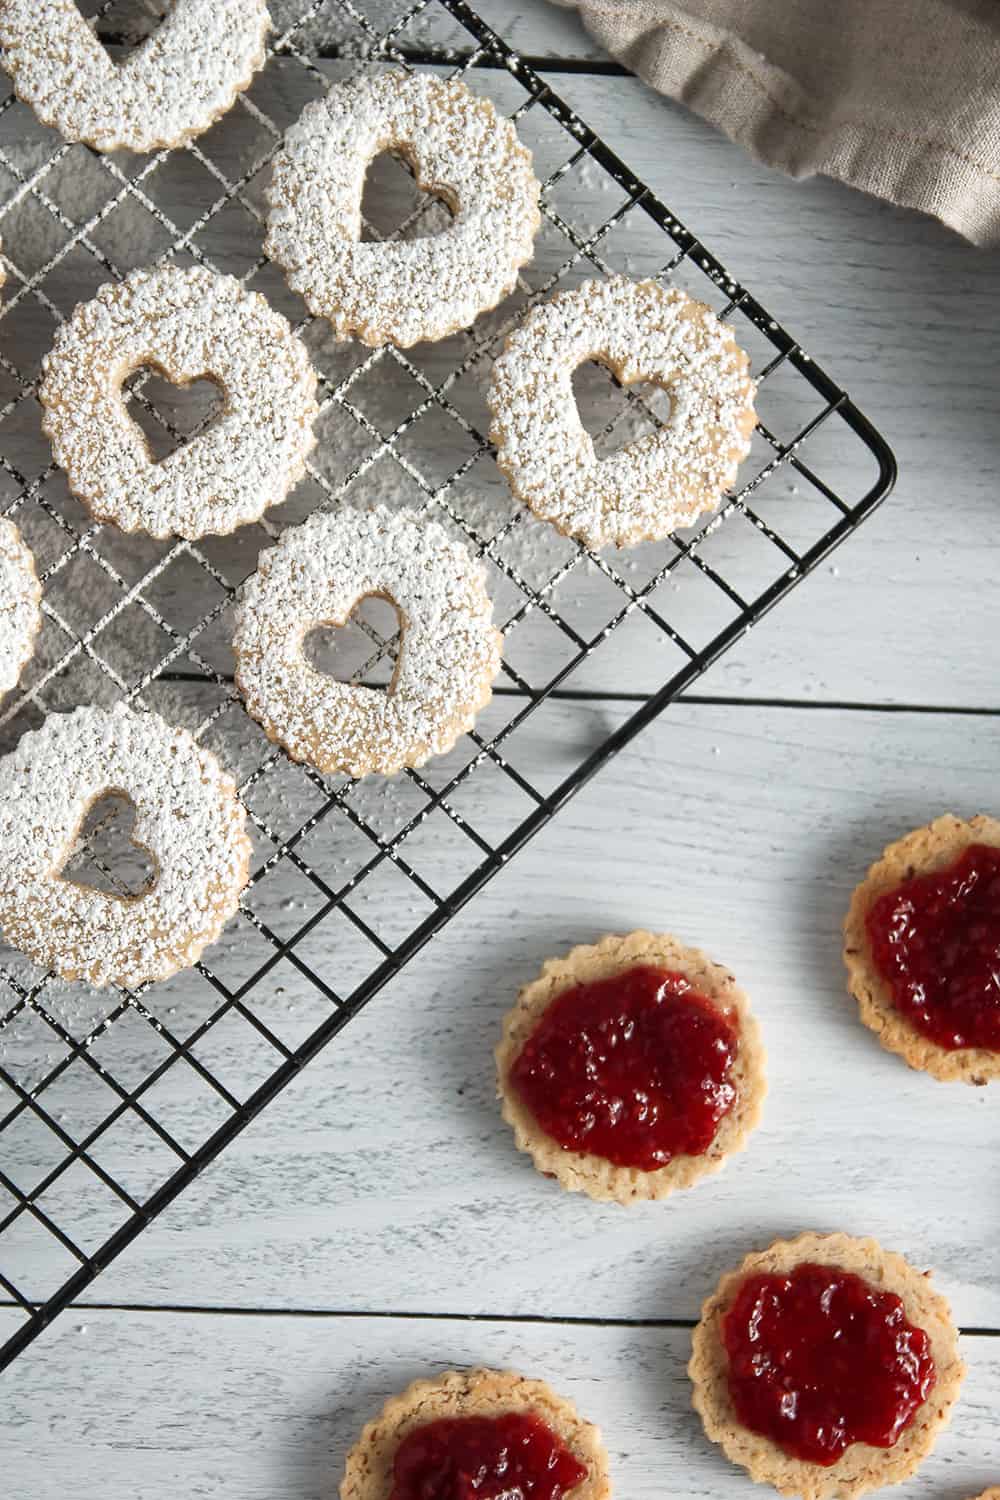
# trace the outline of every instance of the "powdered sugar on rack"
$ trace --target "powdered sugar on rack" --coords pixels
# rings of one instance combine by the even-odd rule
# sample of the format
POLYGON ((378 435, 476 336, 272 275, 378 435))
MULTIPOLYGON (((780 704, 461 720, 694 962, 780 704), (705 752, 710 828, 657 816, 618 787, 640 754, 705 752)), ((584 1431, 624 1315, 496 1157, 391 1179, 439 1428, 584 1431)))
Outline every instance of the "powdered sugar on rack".
POLYGON ((249 870, 250 844, 244 832, 245 812, 236 797, 234 781, 186 731, 170 728, 161 718, 117 704, 112 710, 84 706, 67 715, 50 715, 39 730, 24 734, 15 750, 0 763, 0 924, 8 941, 31 958, 67 978, 85 978, 95 986, 112 982, 131 987, 167 976, 194 962, 234 913, 249 870), (125 899, 60 877, 90 806, 111 790, 129 797, 136 807, 134 842, 149 850, 157 867, 152 889, 139 897, 125 899))
POLYGON ((716 504, 749 450, 755 418, 749 362, 730 331, 707 307, 675 289, 614 276, 605 282, 592 281, 534 308, 510 335, 496 364, 488 398, 493 414, 491 434, 498 447, 497 460, 516 494, 540 516, 593 548, 662 538, 716 504), (571 381, 573 371, 588 359, 603 362, 623 385, 649 379, 668 390, 672 404, 670 418, 660 429, 599 461, 579 417, 571 381))
POLYGON ((291 287, 302 294, 312 311, 328 319, 341 337, 353 333, 371 346, 390 341, 404 347, 424 339, 438 339, 467 326, 514 289, 518 268, 529 259, 538 222, 539 183, 512 124, 498 115, 490 100, 473 95, 462 82, 425 75, 387 74, 359 78, 333 88, 326 98, 309 104, 287 135, 275 162, 266 252, 285 268, 291 287), (455 217, 452 225, 429 240, 360 243, 361 204, 365 175, 372 159, 387 148, 408 157, 420 188, 443 199, 455 217))
POLYGON ((244 590, 234 641, 237 660, 236 680, 251 714, 295 757, 328 772, 391 774, 449 749, 488 700, 500 662, 500 636, 494 627, 483 567, 439 525, 410 512, 377 507, 368 513, 346 510, 334 515, 318 514, 283 535, 277 547, 267 550, 244 590), (344 624, 360 600, 374 595, 391 601, 399 613, 402 639, 394 679, 388 691, 337 681, 312 669, 301 651, 306 634, 318 624, 344 624))
POLYGON ((72 0, 4 0, 0 7, 0 46, 19 95, 34 108, 40 119, 71 141, 85 141, 104 151, 123 149, 141 152, 177 145, 204 131, 231 107, 237 94, 248 87, 256 71, 263 66, 270 20, 265 0, 178 0, 155 33, 119 65, 111 58, 72 0))
POLYGON ((0 518, 0 695, 9 692, 17 683, 22 667, 31 655, 41 619, 40 604, 41 591, 31 553, 24 543, 16 526, 6 518, 0 518))
POLYGON ((45 378, 38 394, 45 410, 44 428, 75 492, 99 519, 112 521, 125 531, 144 530, 159 538, 175 533, 190 539, 228 531, 259 518, 268 507, 280 502, 305 471, 305 460, 314 443, 316 377, 304 345, 258 292, 248 292, 237 279, 199 267, 168 266, 135 272, 122 285, 107 284, 62 327, 44 363, 45 378), (160 463, 154 462, 142 432, 126 412, 122 380, 145 364, 160 369, 179 386, 207 376, 223 388, 224 413, 210 428, 160 463))

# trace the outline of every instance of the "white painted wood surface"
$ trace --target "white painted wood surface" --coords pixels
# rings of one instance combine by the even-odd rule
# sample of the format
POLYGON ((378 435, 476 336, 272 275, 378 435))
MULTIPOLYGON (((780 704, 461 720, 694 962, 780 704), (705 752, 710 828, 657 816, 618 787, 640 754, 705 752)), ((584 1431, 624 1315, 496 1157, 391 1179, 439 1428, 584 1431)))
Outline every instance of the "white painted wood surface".
MULTIPOLYGON (((101 1277, 87 1301, 428 1311, 692 1318, 717 1274, 749 1245, 811 1226, 872 1233, 937 1270, 965 1326, 1000 1325, 1000 1208, 994 1188, 1000 1126, 990 1091, 947 1087, 904 1069, 859 1023, 844 989, 837 931, 853 885, 890 837, 950 806, 967 813, 990 804, 997 769, 991 722, 945 717, 677 706, 577 797, 161 1219, 101 1277), (603 933, 637 926, 673 930, 731 965, 754 998, 770 1055, 771 1092, 763 1124, 747 1152, 711 1181, 666 1203, 621 1210, 560 1193, 516 1153, 493 1099, 492 1051, 503 1012, 546 954, 603 933)), ((217 1117, 211 1093, 194 1079, 170 1076, 176 1102, 163 1113, 199 1139, 217 1117)), ((619 721, 620 710, 562 708, 556 731, 569 750, 581 727, 596 738, 619 721)), ((146 1028, 113 1037, 121 1076, 141 1076, 158 1054, 146 1028)), ((258 1001, 257 1013, 280 1030, 291 1002, 298 1025, 321 1018, 317 1000, 287 990, 258 1001)), ((243 1038, 210 1058, 223 1081, 237 1086, 254 1055, 243 1038)), ((8 1267, 15 1280, 41 1293, 48 1264, 33 1242, 8 1267)), ((99 1156, 127 1182, 142 1179, 143 1157, 130 1136, 127 1150, 99 1156)), ((185 1035, 198 1013, 181 1008, 171 1022, 185 1035)), ((47 1202, 70 1211, 74 1184, 47 1202)), ((113 1223, 98 1214, 90 1232, 95 1243, 113 1223)))
MULTIPOLYGON (((364 1421, 392 1393, 426 1372, 476 1363, 527 1369, 547 1379, 602 1428, 619 1496, 655 1500, 667 1493, 736 1500, 751 1493, 748 1480, 705 1441, 692 1408, 685 1370, 691 1338, 686 1330, 575 1327, 504 1323, 269 1317, 211 1317, 87 1312, 67 1317, 44 1338, 34 1357, 36 1379, 11 1379, 4 1391, 4 1420, 30 1441, 30 1458, 5 1472, 11 1496, 61 1500, 66 1494, 174 1500, 179 1495, 244 1500, 333 1500, 345 1452, 364 1421)), ((962 1348, 970 1371, 952 1422, 918 1476, 896 1492, 901 1500, 932 1494, 940 1500, 967 1500, 997 1477, 987 1453, 1000 1395, 1000 1344, 994 1339, 969 1337, 962 1348)))
MULTIPOLYGON (((629 1326, 639 1319, 690 1319, 720 1271, 750 1246, 804 1226, 870 1232, 935 1270, 965 1328, 1000 1328, 1000 1210, 995 1187, 1000 1128, 990 1092, 949 1088, 909 1073, 859 1026, 842 986, 837 928, 852 885, 888 839, 942 810, 995 810, 998 760, 995 717, 887 712, 888 704, 993 707, 997 616, 990 561, 996 549, 998 372, 994 258, 972 251, 938 226, 821 181, 794 185, 762 168, 633 80, 584 74, 554 76, 553 84, 845 384, 897 448, 903 477, 893 501, 824 569, 711 672, 698 692, 798 700, 795 707, 678 705, 579 797, 100 1280, 88 1301, 229 1309, 227 1313, 74 1310, 19 1360, 4 1382, 1 1427, 7 1493, 54 1500, 71 1484, 83 1500, 180 1493, 301 1500, 331 1496, 347 1443, 371 1410, 414 1374, 450 1363, 505 1363, 546 1375, 604 1426, 620 1493, 746 1494, 746 1482, 705 1443, 688 1408, 685 1331, 629 1326), (670 928, 731 964, 752 994, 769 1045, 771 1092, 762 1129, 722 1176, 667 1204, 620 1212, 560 1195, 515 1154, 492 1100, 490 1049, 511 994, 548 953, 603 932, 642 924, 670 928), (510 1322, 520 1315, 620 1319, 611 1327, 510 1322), (445 1314, 491 1314, 495 1322, 446 1322, 445 1314), (431 1314, 428 1318, 360 1318, 370 1312, 431 1314), (866 712, 821 706, 841 702, 884 705, 866 712), (313 1309, 353 1316, 274 1316, 313 1309)), ((948 1500, 974 1495, 1000 1472, 998 1340, 967 1337, 970 1377, 952 1427, 918 1482, 948 1500)), ((574 17, 549 9, 488 0, 483 12, 526 53, 593 56, 574 17)), ((548 770, 622 720, 612 702, 558 711, 545 752, 548 770)), ((319 1016, 315 1001, 287 986, 262 1000, 275 1025, 304 1033, 319 1016)), ((196 1140, 213 1118, 206 1094, 179 1089, 173 1117, 196 1140)), ((235 1042, 213 1060, 236 1091, 250 1085, 253 1057, 235 1042)), ((29 1291, 54 1269, 28 1244, 17 1270, 29 1291)), ((629 685, 653 686, 661 666, 641 658, 627 662, 629 685)), ((141 1180, 157 1166, 133 1150, 108 1164, 141 1180)), ((607 689, 623 669, 608 656, 607 689)))

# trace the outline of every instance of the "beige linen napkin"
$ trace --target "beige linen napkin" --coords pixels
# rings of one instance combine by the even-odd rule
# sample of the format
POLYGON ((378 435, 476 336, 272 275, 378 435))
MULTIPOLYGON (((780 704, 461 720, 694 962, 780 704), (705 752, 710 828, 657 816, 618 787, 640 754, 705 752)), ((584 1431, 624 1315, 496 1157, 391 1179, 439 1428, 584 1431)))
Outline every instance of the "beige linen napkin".
POLYGON ((979 245, 1000 243, 1000 0, 555 0, 578 8, 588 30, 606 49, 654 87, 685 103, 761 160, 799 177, 822 172, 889 200, 933 214, 979 245))

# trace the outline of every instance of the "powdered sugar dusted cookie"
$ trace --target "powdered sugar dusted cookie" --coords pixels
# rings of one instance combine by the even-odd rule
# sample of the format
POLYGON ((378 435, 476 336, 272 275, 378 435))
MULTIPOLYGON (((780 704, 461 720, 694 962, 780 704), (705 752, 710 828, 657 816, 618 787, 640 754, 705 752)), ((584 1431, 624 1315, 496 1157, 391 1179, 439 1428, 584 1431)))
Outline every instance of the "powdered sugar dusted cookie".
POLYGON ((845 1500, 909 1477, 929 1453, 956 1400, 965 1371, 948 1305, 924 1274, 873 1241, 840 1234, 805 1233, 747 1256, 706 1301, 693 1336, 689 1373, 694 1387, 693 1398, 708 1437, 758 1482, 769 1483, 782 1494, 812 1500, 845 1500))
POLYGON ((391 512, 379 506, 366 514, 352 509, 317 515, 284 533, 277 546, 261 554, 257 571, 245 585, 235 629, 236 681, 250 713, 292 757, 328 772, 391 774, 447 751, 490 699, 492 682, 500 667, 502 638, 494 626, 483 568, 460 543, 452 541, 441 526, 409 511, 391 512), (395 673, 387 690, 336 681, 311 667, 303 653, 304 637, 318 625, 344 625, 361 599, 375 596, 396 606, 402 632, 395 673))
POLYGON ((759 1119, 766 1090, 763 1046, 747 998, 729 971, 671 936, 639 931, 574 948, 565 956, 547 960, 539 977, 524 988, 505 1019, 496 1057, 503 1116, 513 1126, 517 1146, 531 1156, 537 1169, 569 1190, 625 1204, 664 1197, 720 1169, 730 1154, 742 1150, 759 1119))
POLYGON ((498 115, 490 101, 474 96, 461 81, 391 72, 356 79, 334 87, 326 98, 309 104, 289 132, 273 166, 266 253, 285 269, 290 286, 302 295, 311 311, 328 319, 341 338, 353 333, 370 346, 390 342, 402 346, 443 337, 470 324, 514 289, 518 268, 530 258, 539 216, 537 204, 540 186, 532 171, 530 152, 519 142, 513 125, 498 115), (455 221, 437 236, 416 240, 361 243, 361 205, 365 174, 372 159, 386 149, 406 157, 420 187, 444 199, 455 221))
POLYGON ((0 698, 15 687, 23 667, 31 655, 41 622, 41 588, 36 574, 33 555, 23 541, 16 525, 8 519, 0 517, 0 698))
POLYGON ((493 415, 490 435, 497 448, 497 460, 513 491, 535 514, 594 549, 610 544, 620 547, 662 538, 716 506, 749 450, 756 419, 748 359, 727 327, 702 303, 651 280, 636 282, 616 277, 563 292, 531 310, 509 337, 495 365, 487 400, 493 415), (581 423, 571 379, 578 365, 593 360, 604 364, 623 385, 646 380, 666 389, 673 405, 667 425, 598 460, 592 439, 581 423))
POLYGON ((850 992, 858 1002, 861 1019, 877 1036, 883 1047, 901 1056, 910 1066, 942 1080, 982 1084, 1000 1077, 1000 993, 996 978, 996 957, 1000 944, 1000 820, 982 814, 966 820, 947 814, 889 845, 854 892, 844 925, 844 956, 850 992))
POLYGON ((33 107, 40 120, 59 131, 68 141, 84 141, 103 151, 126 149, 140 153, 175 146, 203 132, 231 107, 238 93, 247 88, 265 60, 265 39, 271 24, 265 0, 176 0, 160 26, 143 44, 117 64, 72 0, 0 0, 0 44, 18 96, 33 107))
POLYGON ((419 1495, 456 1496, 469 1492, 461 1477, 471 1472, 481 1476, 482 1494, 532 1497, 536 1500, 607 1500, 611 1492, 607 1455, 598 1429, 579 1415, 574 1405, 543 1382, 506 1371, 468 1369, 414 1382, 404 1392, 387 1400, 379 1416, 367 1424, 348 1456, 340 1491, 341 1500, 418 1500, 419 1495))
POLYGON ((66 979, 85 979, 97 986, 112 982, 130 987, 164 978, 195 962, 236 910, 247 877, 251 847, 244 830, 246 816, 232 781, 211 753, 199 747, 187 731, 172 728, 157 716, 120 705, 111 710, 91 706, 48 717, 38 730, 24 734, 15 750, 0 762, 0 927, 7 942, 66 979), (157 868, 151 889, 138 896, 126 898, 79 884, 61 875, 90 807, 109 791, 128 796, 136 808, 134 843, 148 850, 157 868))
POLYGON ((112 521, 125 531, 144 530, 159 538, 177 534, 189 539, 228 531, 259 518, 267 508, 281 502, 304 473, 306 458, 314 444, 316 376, 303 343, 260 294, 247 291, 237 279, 197 267, 165 266, 133 273, 121 284, 106 284, 61 327, 43 365, 43 426, 73 491, 99 521, 112 521), (122 392, 123 380, 143 366, 152 366, 180 387, 206 377, 218 384, 225 399, 222 413, 210 427, 160 462, 154 461, 144 434, 128 414, 122 392))

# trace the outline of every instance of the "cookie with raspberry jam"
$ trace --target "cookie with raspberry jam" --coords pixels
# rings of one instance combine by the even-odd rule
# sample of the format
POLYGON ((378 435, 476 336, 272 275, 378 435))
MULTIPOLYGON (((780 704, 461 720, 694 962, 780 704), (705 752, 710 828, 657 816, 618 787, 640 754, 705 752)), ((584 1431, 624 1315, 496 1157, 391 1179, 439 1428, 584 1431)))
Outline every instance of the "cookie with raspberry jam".
POLYGON ((948 1306, 923 1273, 869 1239, 806 1233, 747 1256, 706 1301, 693 1336, 689 1373, 694 1387, 693 1400, 708 1437, 757 1482, 769 1483, 781 1494, 812 1500, 846 1500, 910 1476, 929 1453, 949 1416, 965 1372, 948 1306))
POLYGON ((580 1416, 572 1403, 555 1393, 545 1382, 504 1371, 474 1369, 446 1372, 434 1378, 417 1381, 387 1401, 378 1417, 368 1422, 348 1456, 340 1493, 341 1500, 468 1500, 599 1500, 609 1500, 611 1492, 607 1459, 599 1430, 580 1416))
POLYGON ((900 1055, 912 1067, 942 1080, 957 1080, 980 1085, 1000 1076, 1000 821, 982 814, 967 821, 947 814, 890 845, 854 892, 844 926, 844 955, 850 991, 858 1002, 861 1019, 878 1037, 883 1047, 900 1055))
POLYGON ((623 1203, 662 1198, 720 1168, 729 1155, 742 1149, 759 1118, 765 1089, 763 1046, 746 997, 728 970, 669 936, 639 931, 575 948, 566 956, 548 960, 505 1018, 496 1056, 502 1113, 513 1128, 517 1146, 531 1156, 537 1169, 569 1190, 623 1203))

